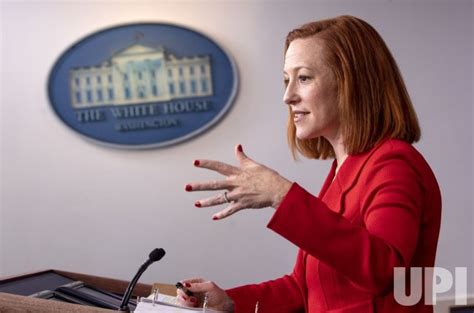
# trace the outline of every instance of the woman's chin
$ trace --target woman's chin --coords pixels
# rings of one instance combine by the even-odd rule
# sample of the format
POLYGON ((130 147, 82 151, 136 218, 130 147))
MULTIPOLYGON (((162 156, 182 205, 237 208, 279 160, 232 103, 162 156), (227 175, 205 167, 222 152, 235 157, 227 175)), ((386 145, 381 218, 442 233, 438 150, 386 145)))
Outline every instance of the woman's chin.
POLYGON ((306 140, 313 139, 317 137, 319 137, 312 134, 305 132, 298 132, 297 130, 296 134, 296 138, 299 140, 306 140))

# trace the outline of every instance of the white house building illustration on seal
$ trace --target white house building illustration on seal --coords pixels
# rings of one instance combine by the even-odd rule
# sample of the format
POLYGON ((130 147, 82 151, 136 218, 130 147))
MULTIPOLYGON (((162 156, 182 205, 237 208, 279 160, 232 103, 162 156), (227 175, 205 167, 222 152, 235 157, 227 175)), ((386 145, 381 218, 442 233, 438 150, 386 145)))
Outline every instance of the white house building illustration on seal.
POLYGON ((110 59, 97 66, 75 68, 70 70, 71 103, 73 108, 84 108, 111 105, 127 105, 169 100, 182 98, 212 96, 213 92, 210 56, 188 56, 180 58, 166 52, 164 47, 154 48, 136 43, 112 55, 110 59))

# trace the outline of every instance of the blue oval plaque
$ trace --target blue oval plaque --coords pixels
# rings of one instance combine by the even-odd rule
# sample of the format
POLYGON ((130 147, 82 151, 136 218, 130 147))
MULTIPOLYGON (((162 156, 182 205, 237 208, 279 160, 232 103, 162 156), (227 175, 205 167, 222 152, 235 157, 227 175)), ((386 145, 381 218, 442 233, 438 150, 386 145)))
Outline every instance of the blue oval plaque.
POLYGON ((48 83, 49 99, 56 114, 73 130, 97 142, 119 147, 145 148, 166 146, 186 140, 208 129, 222 118, 230 107, 236 94, 238 82, 236 67, 231 57, 213 41, 206 36, 193 30, 176 25, 159 23, 139 23, 114 27, 99 31, 86 37, 75 44, 61 55, 51 71, 48 83))

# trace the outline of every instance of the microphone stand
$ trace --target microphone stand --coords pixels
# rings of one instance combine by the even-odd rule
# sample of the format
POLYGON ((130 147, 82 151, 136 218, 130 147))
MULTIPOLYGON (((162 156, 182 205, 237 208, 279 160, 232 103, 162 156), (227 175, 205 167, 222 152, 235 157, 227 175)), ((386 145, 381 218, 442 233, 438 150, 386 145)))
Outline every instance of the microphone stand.
POLYGON ((160 260, 165 254, 165 250, 161 249, 155 249, 150 253, 149 258, 146 262, 141 265, 138 271, 133 278, 129 284, 125 292, 119 311, 124 312, 130 312, 130 309, 128 305, 131 295, 139 279, 143 273, 148 267, 150 265, 156 261, 160 260))

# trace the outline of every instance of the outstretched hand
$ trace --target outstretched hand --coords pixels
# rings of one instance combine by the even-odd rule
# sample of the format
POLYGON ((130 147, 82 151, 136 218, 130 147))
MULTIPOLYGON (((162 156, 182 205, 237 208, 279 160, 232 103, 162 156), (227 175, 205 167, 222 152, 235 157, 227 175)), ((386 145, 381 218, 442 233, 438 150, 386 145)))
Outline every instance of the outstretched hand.
POLYGON ((227 190, 227 191, 206 199, 199 200, 194 204, 198 207, 207 207, 229 203, 228 207, 213 216, 213 219, 222 219, 244 209, 257 209, 267 207, 277 207, 293 184, 275 171, 247 157, 240 144, 235 149, 235 154, 240 166, 233 166, 219 161, 198 159, 193 162, 196 167, 204 168, 215 171, 225 176, 225 179, 205 182, 197 182, 186 185, 186 191, 227 190))

